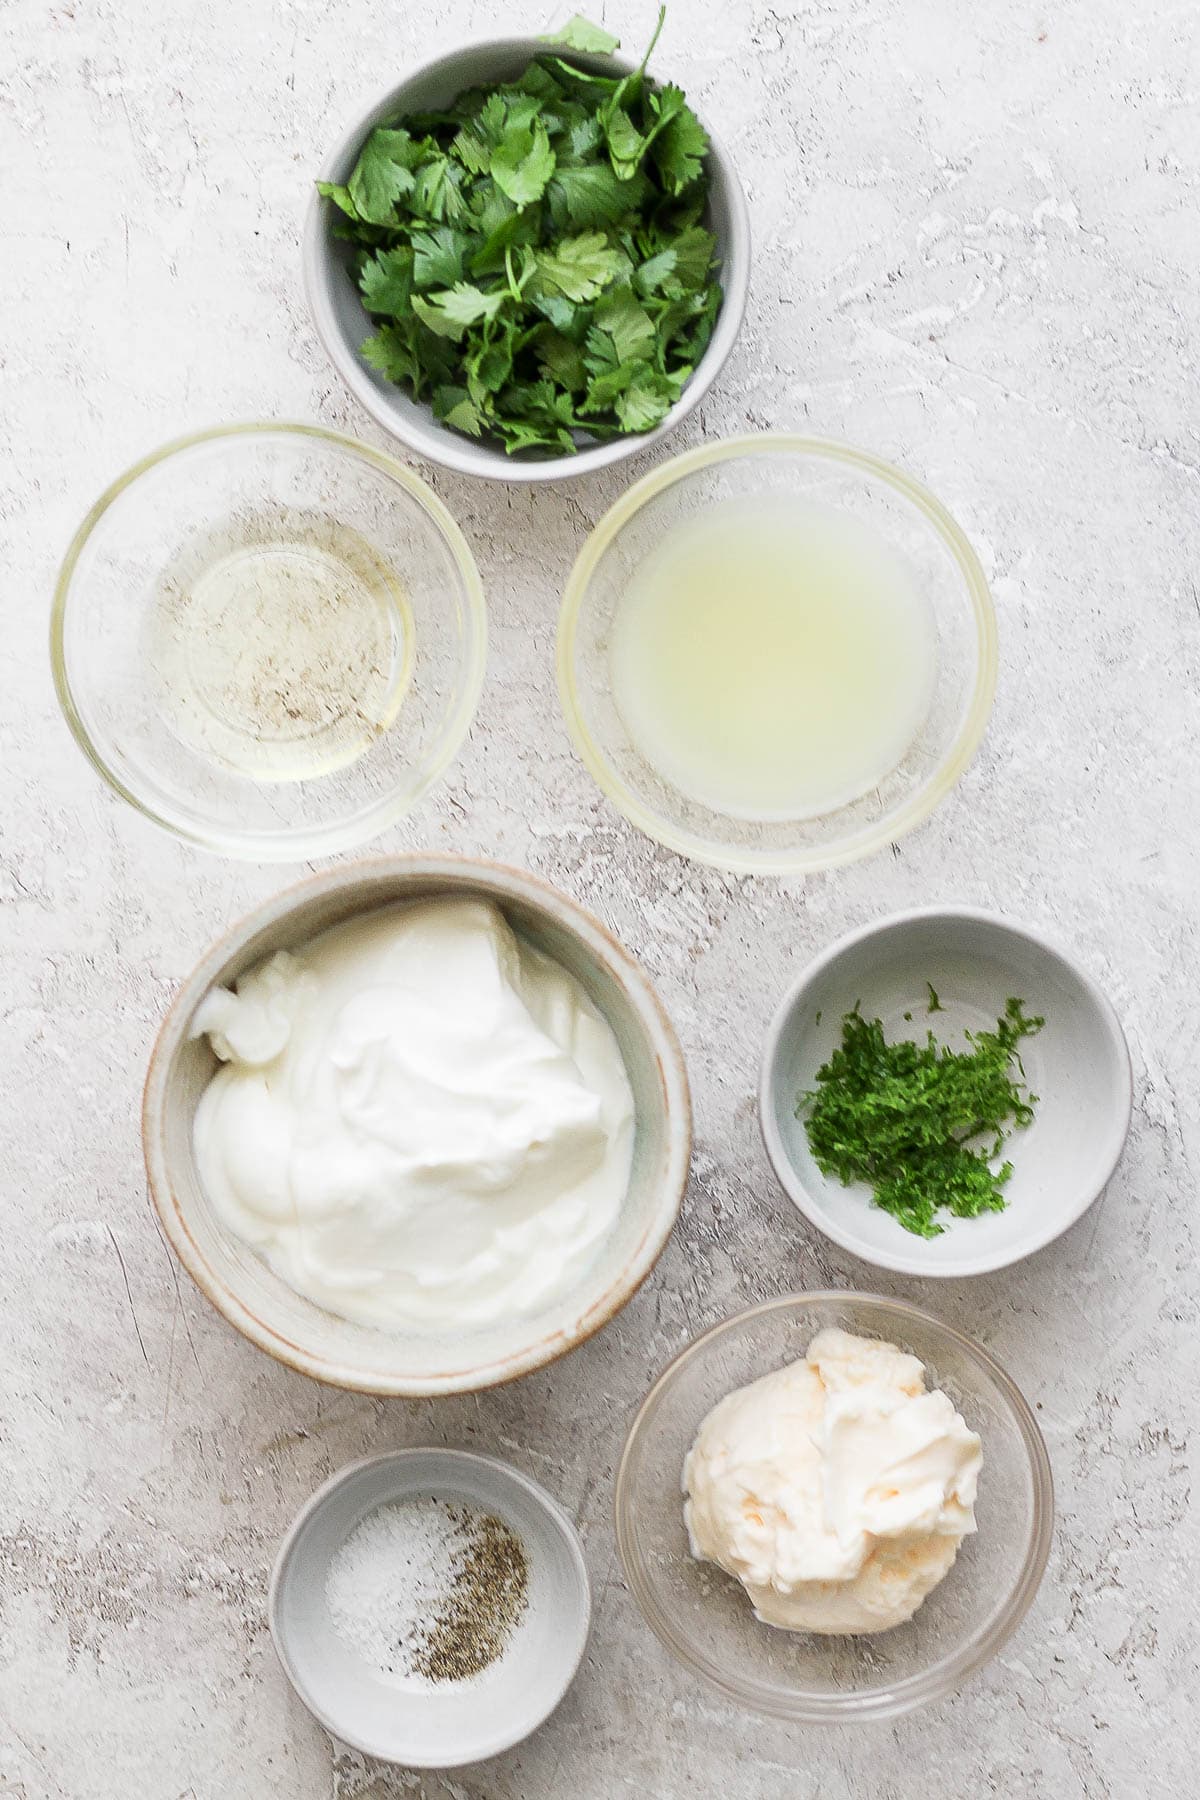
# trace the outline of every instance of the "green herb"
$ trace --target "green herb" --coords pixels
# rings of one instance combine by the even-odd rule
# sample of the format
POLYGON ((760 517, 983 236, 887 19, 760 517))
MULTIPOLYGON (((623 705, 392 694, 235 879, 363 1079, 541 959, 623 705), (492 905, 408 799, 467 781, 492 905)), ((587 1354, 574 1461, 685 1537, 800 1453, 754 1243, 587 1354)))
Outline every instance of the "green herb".
MULTIPOLYGON (((875 1202, 912 1233, 929 1238, 940 1234, 939 1210, 961 1218, 1004 1209, 1003 1189, 1013 1170, 1010 1162, 992 1166, 1012 1128, 1029 1125, 1038 1097, 1027 1090, 1018 1045, 1043 1027, 1043 1018, 1026 1016, 1022 1001, 1010 997, 994 1031, 966 1032, 970 1050, 956 1051, 938 1043, 930 1031, 924 1045, 906 1040, 888 1044, 881 1020, 866 1021, 857 1007, 843 1018, 842 1044, 817 1072, 815 1087, 801 1095, 795 1113, 805 1120, 808 1141, 818 1168, 848 1184, 859 1179, 871 1184, 875 1202)), ((943 1010, 932 987, 929 1011, 943 1010)))
MULTIPOLYGON (((666 11, 639 68, 621 77, 590 73, 549 48, 513 81, 463 93, 444 110, 406 117, 372 132, 347 183, 317 185, 341 216, 337 224, 364 307, 378 325, 361 350, 370 367, 432 405, 436 417, 465 434, 499 440, 508 451, 574 452, 581 438, 600 440, 654 428, 678 399, 710 339, 722 297, 715 275, 715 239, 705 224, 707 137, 678 86, 654 86, 644 72, 666 11)), ((589 52, 615 49, 616 40, 577 15, 556 41, 560 49, 589 52)))
POLYGON ((945 1010, 942 1006, 937 993, 932 984, 927 981, 926 985, 929 997, 927 1012, 931 1014, 945 1010))
POLYGON ((572 16, 558 32, 547 35, 545 40, 586 52, 610 53, 619 48, 619 39, 594 24, 581 14, 572 16))

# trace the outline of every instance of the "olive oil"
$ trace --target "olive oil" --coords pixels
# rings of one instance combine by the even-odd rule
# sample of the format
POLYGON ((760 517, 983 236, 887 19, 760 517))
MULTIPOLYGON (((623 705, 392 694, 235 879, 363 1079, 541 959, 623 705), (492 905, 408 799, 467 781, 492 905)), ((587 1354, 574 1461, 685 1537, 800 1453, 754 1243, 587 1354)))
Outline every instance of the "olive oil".
POLYGON ((902 761, 927 717, 933 688, 935 636, 931 611, 896 553, 859 520, 775 496, 726 502, 673 528, 638 570, 618 603, 610 645, 613 696, 633 745, 658 774, 690 800, 728 816, 763 822, 822 815, 868 792, 902 761))
POLYGON ((394 573, 358 532, 316 515, 283 512, 250 519, 185 548, 162 575, 148 627, 148 660, 156 675, 161 712, 175 735, 192 751, 260 782, 300 781, 333 772, 355 760, 396 717, 406 684, 411 643, 408 602, 394 573))

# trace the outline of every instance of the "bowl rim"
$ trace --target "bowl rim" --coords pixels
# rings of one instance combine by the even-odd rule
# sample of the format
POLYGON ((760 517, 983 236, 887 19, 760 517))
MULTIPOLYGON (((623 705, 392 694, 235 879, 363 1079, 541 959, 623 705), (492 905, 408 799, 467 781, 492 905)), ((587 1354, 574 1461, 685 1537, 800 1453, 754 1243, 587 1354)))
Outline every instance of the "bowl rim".
POLYGON ((397 1749, 365 1741, 328 1713, 316 1700, 294 1665, 279 1615, 282 1592, 290 1576, 297 1545, 310 1520, 327 1505, 344 1485, 368 1469, 415 1463, 432 1455, 460 1466, 470 1466, 523 1490, 557 1531, 571 1561, 581 1624, 577 1652, 563 1669, 563 1677, 547 1709, 533 1723, 516 1731, 500 1730, 465 1757, 458 1753, 408 1766, 433 1769, 450 1768, 493 1757, 525 1740, 543 1725, 561 1703, 577 1674, 591 1634, 593 1607, 591 1584, 579 1530, 560 1503, 536 1480, 505 1460, 483 1453, 433 1444, 406 1446, 357 1459, 329 1476, 299 1508, 279 1544, 269 1579, 267 1603, 268 1624, 276 1656, 290 1684, 309 1712, 332 1736, 379 1760, 396 1762, 397 1749))
POLYGON ((739 874, 796 875, 835 867, 866 857, 920 825, 954 787, 976 753, 988 723, 997 683, 998 633, 994 607, 984 570, 966 535, 945 506, 921 482, 874 453, 834 439, 780 430, 721 438, 671 457, 628 488, 597 522, 579 552, 564 589, 558 627, 557 666, 561 708, 575 747, 600 789, 621 813, 651 838, 692 859, 739 874), (666 822, 634 793, 607 760, 586 724, 574 670, 575 639, 591 579, 604 553, 631 519, 660 493, 697 472, 744 456, 782 454, 842 462, 888 485, 921 514, 957 564, 976 625, 977 660, 970 703, 959 732, 935 771, 892 817, 870 825, 831 847, 743 853, 666 822))
POLYGON ((810 1724, 856 1723, 897 1717, 922 1704, 948 1695, 995 1655, 1022 1622, 1038 1590, 1047 1565, 1054 1527, 1054 1481, 1045 1441, 1031 1407, 1013 1380, 986 1347, 935 1315, 908 1302, 870 1291, 824 1289, 796 1292, 768 1299, 719 1321, 690 1341, 663 1369, 643 1399, 627 1434, 614 1481, 614 1525, 619 1558, 628 1584, 646 1623, 666 1648, 689 1669, 732 1700, 764 1715, 810 1724), (1028 1457, 1033 1498, 1020 1577, 1008 1597, 999 1603, 965 1645, 915 1676, 845 1696, 778 1690, 761 1691, 758 1684, 719 1667, 680 1635, 654 1597, 644 1573, 626 1492, 633 1453, 665 1394, 685 1368, 724 1334, 758 1318, 816 1304, 867 1306, 940 1333, 983 1368, 1007 1402, 1028 1457))
POLYGON ((260 419, 230 422, 174 437, 138 459, 110 482, 88 510, 71 539, 57 572, 50 616, 50 657, 58 706, 77 744, 104 782, 141 815, 180 839, 230 858, 267 862, 297 862, 353 849, 404 817, 453 762, 470 728, 482 691, 487 655, 487 615, 482 582, 471 548, 449 509, 422 478, 395 457, 349 435, 312 422, 260 419), (66 625, 76 568, 90 537, 113 504, 147 472, 203 444, 270 436, 313 439, 368 462, 406 492, 421 507, 445 541, 462 581, 467 624, 461 692, 443 730, 441 746, 416 787, 388 794, 352 819, 283 834, 237 833, 233 828, 207 829, 149 804, 116 772, 87 729, 72 686, 65 641, 66 625))
POLYGON ((764 1146, 776 1178, 793 1204, 823 1235, 874 1268, 932 1279, 963 1279, 994 1272, 1017 1263, 1043 1249, 1077 1223, 1102 1194, 1120 1161, 1131 1125, 1133 1098, 1132 1064, 1125 1034, 1113 1005, 1095 979, 1063 944, 1040 931, 982 907, 931 904, 888 914, 840 936, 809 962, 781 997, 767 1028, 760 1063, 757 1101, 759 1124, 764 1146), (1096 1009, 1113 1060, 1117 1092, 1103 1157, 1103 1176, 1095 1186, 1082 1186, 1073 1205, 1031 1236, 1027 1243, 987 1255, 962 1256, 956 1264, 932 1266, 917 1255, 865 1246, 855 1231, 833 1219, 820 1208, 803 1183, 789 1155, 775 1117, 774 1099, 778 1084, 778 1056, 784 1029, 816 979, 848 953, 866 942, 918 921, 968 921, 998 935, 1021 939, 1055 962, 1096 1009))
MULTIPOLYGON (((685 1060, 677 1033, 647 973, 607 926, 573 897, 536 874, 486 858, 458 854, 413 852, 361 859, 307 877, 259 903, 212 942, 180 986, 157 1031, 148 1064, 142 1097, 141 1132, 149 1198, 172 1251, 210 1304, 250 1342, 290 1368, 336 1388, 388 1397, 429 1398, 499 1387, 554 1362, 591 1338, 620 1312, 653 1270, 679 1217, 691 1168, 692 1108, 685 1060), (574 934, 617 980, 642 1024, 658 1071, 667 1153, 654 1213, 616 1278, 580 1312, 573 1330, 552 1329, 520 1349, 497 1357, 482 1367, 454 1367, 440 1374, 417 1377, 372 1373, 305 1347, 265 1324, 210 1264, 193 1237, 176 1195, 163 1127, 171 1070, 194 1010, 230 960, 257 932, 279 925, 308 903, 388 881, 401 887, 412 877, 453 889, 469 888, 491 892, 499 906, 518 901, 546 914, 574 934)), ((377 898, 358 910, 373 911, 390 902, 377 898)))
POLYGON ((414 65, 357 117, 322 162, 307 203, 302 232, 301 271, 307 306, 318 339, 345 385, 378 425, 419 455, 457 473, 514 484, 541 483, 586 475, 626 460, 665 439, 698 406, 723 368, 739 335, 747 304, 751 261, 751 230, 745 195, 732 158, 699 112, 709 143, 710 177, 720 189, 729 217, 729 240, 721 271, 722 303, 709 343, 680 396, 661 423, 649 431, 582 448, 574 454, 525 461, 451 431, 430 415, 426 428, 416 429, 385 402, 340 330, 330 295, 333 262, 328 225, 328 203, 317 193, 315 182, 334 180, 345 161, 360 149, 367 135, 403 102, 404 91, 464 58, 491 54, 497 61, 551 54, 593 69, 607 65, 624 74, 638 65, 619 53, 583 51, 545 37, 519 34, 459 41, 414 65))

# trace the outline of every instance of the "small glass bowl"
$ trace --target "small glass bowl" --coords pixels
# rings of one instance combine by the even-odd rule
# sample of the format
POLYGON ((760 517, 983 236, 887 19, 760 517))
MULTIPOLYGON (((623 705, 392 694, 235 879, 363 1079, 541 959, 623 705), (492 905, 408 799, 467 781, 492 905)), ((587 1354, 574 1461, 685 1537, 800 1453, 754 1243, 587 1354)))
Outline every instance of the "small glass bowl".
POLYGON ((578 750, 603 792, 634 824, 666 846, 700 861, 740 872, 786 874, 817 870, 858 859, 885 846, 923 821, 959 779, 979 745, 990 712, 997 674, 996 624, 984 573, 965 536, 940 503, 917 482, 873 455, 836 443, 797 436, 767 434, 719 441, 670 460, 632 487, 602 518, 584 545, 568 580, 559 625, 558 669, 561 704, 578 750), (707 807, 682 792, 642 754, 627 729, 614 695, 611 665, 613 624, 623 595, 637 571, 670 530, 725 503, 777 496, 853 520, 889 547, 928 608, 936 641, 932 694, 924 724, 897 767, 868 792, 823 814, 760 820, 735 817, 707 807))
POLYGON ((94 767, 131 805, 167 830, 218 853, 264 861, 301 860, 351 849, 395 822, 444 771, 470 728, 487 658, 482 586, 469 546, 443 503, 405 466, 367 446, 315 426, 259 423, 223 427, 175 441, 133 466, 100 497, 76 533, 60 571, 52 614, 51 653, 57 694, 68 724, 94 767))
POLYGON ((864 1293, 821 1292, 774 1299, 717 1325, 692 1342, 665 1370, 648 1394, 631 1428, 616 1477, 615 1514, 617 1545, 628 1584, 651 1629, 681 1662, 734 1701, 760 1713, 808 1723, 850 1722, 895 1717, 947 1694, 990 1659, 1013 1633, 1033 1600, 1046 1565, 1053 1525, 1053 1483, 1045 1446, 1030 1408, 1009 1377, 980 1345, 912 1305, 864 1293), (814 1336, 826 1326, 888 1340, 922 1360, 929 1388, 942 1387, 983 1442, 983 1459, 976 1509, 978 1531, 964 1540, 953 1567, 908 1623, 881 1634, 841 1638, 786 1632, 758 1622, 740 1583, 690 1555, 680 1485, 684 1460, 704 1416, 730 1391, 803 1356, 814 1336))

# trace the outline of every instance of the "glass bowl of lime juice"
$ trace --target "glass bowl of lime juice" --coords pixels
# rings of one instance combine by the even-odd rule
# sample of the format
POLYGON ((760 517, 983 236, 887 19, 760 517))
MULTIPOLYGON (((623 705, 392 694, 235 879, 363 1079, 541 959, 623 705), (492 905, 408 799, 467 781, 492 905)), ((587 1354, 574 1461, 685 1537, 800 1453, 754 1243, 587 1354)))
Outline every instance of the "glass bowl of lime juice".
POLYGON ((628 491, 595 527, 570 575, 561 615, 558 650, 560 697, 577 747, 599 785, 626 816, 657 840, 690 857, 739 871, 795 874, 863 857, 918 825, 952 788, 980 743, 992 702, 997 668, 996 623, 984 573, 965 536, 938 501, 910 477, 868 453, 818 439, 767 435, 720 441, 671 460, 628 491))

